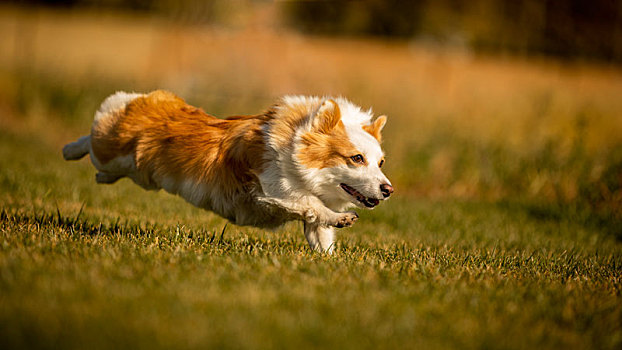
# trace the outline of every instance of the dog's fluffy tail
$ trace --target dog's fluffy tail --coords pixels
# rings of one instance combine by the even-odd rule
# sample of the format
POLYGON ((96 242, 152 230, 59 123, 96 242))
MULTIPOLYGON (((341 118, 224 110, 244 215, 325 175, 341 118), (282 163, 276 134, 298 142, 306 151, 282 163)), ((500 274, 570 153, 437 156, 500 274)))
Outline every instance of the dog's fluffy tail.
POLYGON ((63 156, 65 160, 76 160, 80 159, 90 152, 91 144, 91 135, 81 137, 76 141, 68 144, 63 147, 63 156))

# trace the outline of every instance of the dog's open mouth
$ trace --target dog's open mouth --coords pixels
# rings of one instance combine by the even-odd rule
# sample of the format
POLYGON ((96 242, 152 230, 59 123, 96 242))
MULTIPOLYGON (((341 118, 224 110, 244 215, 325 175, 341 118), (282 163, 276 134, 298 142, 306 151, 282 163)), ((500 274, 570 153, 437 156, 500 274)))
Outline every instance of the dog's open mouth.
POLYGON ((379 204, 379 200, 374 198, 370 198, 365 196, 359 192, 355 189, 343 183, 340 184, 340 185, 342 189, 355 198, 364 205, 369 208, 372 208, 379 204))

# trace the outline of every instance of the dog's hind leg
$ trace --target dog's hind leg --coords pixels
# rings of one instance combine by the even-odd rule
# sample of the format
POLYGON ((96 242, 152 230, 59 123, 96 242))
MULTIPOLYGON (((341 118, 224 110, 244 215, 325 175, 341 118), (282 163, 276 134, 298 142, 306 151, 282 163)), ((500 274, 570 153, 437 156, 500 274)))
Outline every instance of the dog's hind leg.
POLYGON ((76 160, 80 159, 90 152, 91 144, 90 140, 92 136, 89 135, 81 137, 76 141, 68 144, 63 147, 63 156, 65 160, 76 160))

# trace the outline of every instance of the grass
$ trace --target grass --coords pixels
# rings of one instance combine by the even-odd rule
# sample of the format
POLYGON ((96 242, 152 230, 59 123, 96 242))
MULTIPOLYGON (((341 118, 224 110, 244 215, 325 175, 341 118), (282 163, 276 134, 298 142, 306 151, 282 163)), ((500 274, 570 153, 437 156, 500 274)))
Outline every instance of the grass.
POLYGON ((395 43, 297 38, 288 34, 204 32, 194 28, 171 28, 139 18, 38 12, 37 16, 0 10, 0 26, 10 39, 0 44, 0 104, 0 348, 296 348, 618 349, 622 344, 622 181, 621 72, 610 68, 466 56, 462 53, 429 52, 395 43), (396 197, 372 211, 359 211, 361 217, 354 227, 340 230, 334 256, 309 252, 298 222, 272 232, 229 225, 224 220, 165 193, 144 191, 125 179, 112 186, 96 185, 89 161, 64 162, 60 154, 61 145, 85 133, 99 102, 114 90, 147 90, 167 87, 217 115, 256 113, 281 93, 343 94, 390 117, 386 129, 387 173, 396 186, 396 197), (30 48, 35 59, 14 59, 9 42, 30 38, 15 31, 12 20, 37 29, 30 48), (172 42, 189 51, 176 57, 167 45, 172 42), (129 39, 119 42, 113 40, 120 32, 129 39), (106 50, 114 42, 119 50, 106 50))
MULTIPOLYGON (((589 348, 615 348, 619 343, 619 286, 620 262, 614 251, 593 252, 594 247, 565 249, 516 244, 512 247, 482 247, 471 241, 463 242, 460 247, 451 247, 437 240, 435 245, 421 245, 418 241, 377 246, 377 240, 361 244, 343 243, 334 258, 309 253, 301 240, 291 234, 269 239, 232 231, 221 240, 218 235, 174 228, 141 228, 135 225, 103 226, 59 221, 53 217, 24 216, 4 213, 3 218, 3 300, 2 304, 3 338, 11 346, 80 348, 88 343, 103 348, 191 348, 306 347, 367 348, 389 347, 462 348, 589 348)), ((457 221, 471 216, 461 208, 449 208, 463 214, 457 221)), ((485 226, 500 229, 493 223, 485 226)))
POLYGON ((290 224, 275 232, 226 225, 224 220, 190 206, 172 195, 144 191, 126 180, 112 186, 95 186, 89 161, 66 163, 61 159, 59 149, 22 131, 1 131, 0 138, 0 319, 0 343, 3 348, 91 348, 308 348, 319 347, 346 348, 617 348, 622 343, 621 306, 622 245, 598 225, 588 225, 572 216, 537 216, 530 207, 519 203, 472 200, 425 200, 399 196, 371 212, 364 211, 354 228, 341 230, 335 256, 309 252, 299 224, 290 224))

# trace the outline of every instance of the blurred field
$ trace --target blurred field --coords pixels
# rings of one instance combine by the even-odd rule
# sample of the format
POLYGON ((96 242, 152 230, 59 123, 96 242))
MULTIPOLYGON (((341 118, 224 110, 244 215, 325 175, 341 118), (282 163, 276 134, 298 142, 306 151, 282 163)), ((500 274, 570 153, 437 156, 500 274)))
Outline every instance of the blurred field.
POLYGON ((482 56, 463 50, 423 47, 415 43, 305 37, 271 24, 269 10, 232 27, 192 26, 155 18, 104 13, 17 9, 0 7, 0 210, 0 346, 81 348, 88 342, 102 348, 171 348, 309 347, 368 348, 389 347, 456 348, 618 348, 622 342, 621 274, 622 258, 622 72, 620 68, 539 59, 521 60, 500 56, 482 56), (89 162, 64 163, 59 155, 62 145, 86 133, 99 102, 115 90, 145 91, 165 87, 217 116, 259 113, 282 94, 339 94, 390 118, 386 130, 387 173, 396 187, 396 197, 372 212, 364 212, 354 228, 341 231, 336 257, 326 257, 307 251, 300 229, 295 223, 275 233, 229 226, 221 237, 224 221, 166 194, 145 192, 125 181, 113 186, 96 186, 89 162))
POLYGON ((32 117, 36 114, 78 122, 79 130, 85 130, 98 100, 117 89, 147 90, 159 87, 167 88, 216 115, 258 113, 283 94, 341 94, 390 117, 386 147, 391 158, 390 166, 403 193, 412 192, 418 195, 497 199, 518 196, 563 203, 586 199, 613 205, 621 198, 619 179, 606 185, 608 193, 582 193, 603 182, 610 172, 620 173, 622 132, 622 73, 619 69, 585 65, 565 65, 552 61, 520 61, 502 57, 480 57, 464 51, 431 50, 408 44, 303 37, 262 24, 260 19, 236 30, 202 26, 191 27, 156 19, 123 17, 101 14, 4 10, 0 24, 6 39, 0 43, 0 61, 5 77, 3 87, 4 104, 10 106, 21 98, 19 113, 32 117), (47 110, 49 103, 59 110, 47 110))

